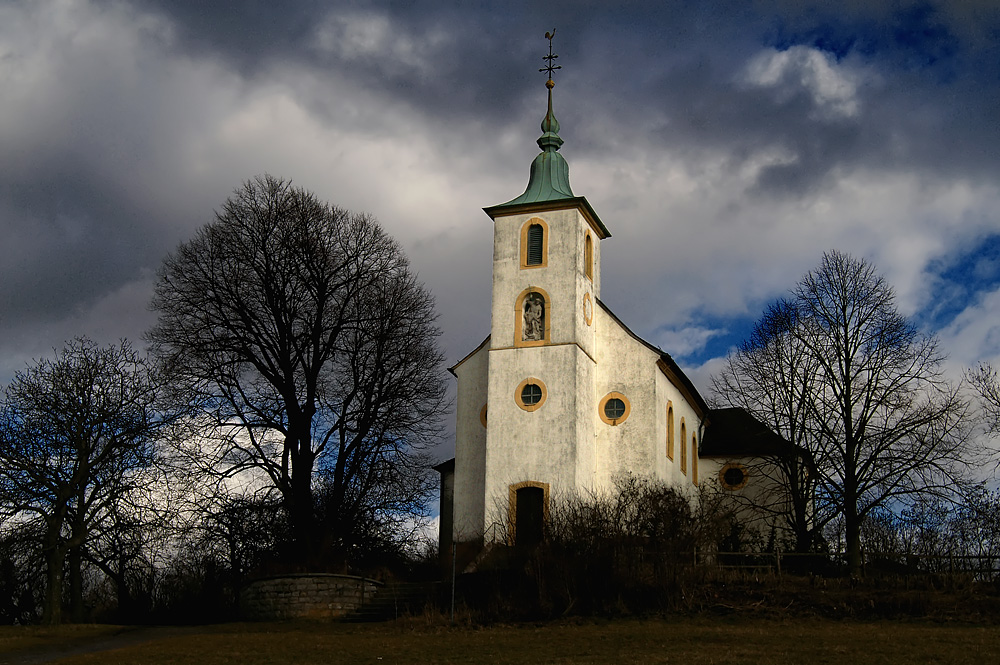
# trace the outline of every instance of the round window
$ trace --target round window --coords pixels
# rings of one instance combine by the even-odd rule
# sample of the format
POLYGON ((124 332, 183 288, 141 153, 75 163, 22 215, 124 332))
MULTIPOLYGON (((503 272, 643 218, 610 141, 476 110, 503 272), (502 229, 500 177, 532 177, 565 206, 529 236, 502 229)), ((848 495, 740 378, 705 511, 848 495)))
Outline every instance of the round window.
POLYGON ((721 483, 726 490, 737 490, 742 488, 747 484, 748 478, 748 473, 746 468, 740 464, 731 463, 724 466, 721 470, 719 475, 721 483))
POLYGON ((547 391, 543 382, 536 378, 528 378, 521 382, 517 387, 514 394, 515 401, 520 408, 527 411, 534 411, 540 408, 545 403, 547 395, 547 391))
POLYGON ((525 405, 532 406, 537 404, 541 401, 542 392, 541 387, 533 383, 528 383, 521 389, 521 400, 525 405))
POLYGON ((625 412, 625 405, 624 401, 618 398, 612 398, 607 401, 604 407, 604 411, 607 418, 611 420, 616 420, 622 417, 625 412))
POLYGON ((600 402, 598 412, 601 419, 607 424, 614 426, 622 423, 629 417, 630 411, 630 406, 629 401, 624 394, 617 392, 610 392, 600 402))

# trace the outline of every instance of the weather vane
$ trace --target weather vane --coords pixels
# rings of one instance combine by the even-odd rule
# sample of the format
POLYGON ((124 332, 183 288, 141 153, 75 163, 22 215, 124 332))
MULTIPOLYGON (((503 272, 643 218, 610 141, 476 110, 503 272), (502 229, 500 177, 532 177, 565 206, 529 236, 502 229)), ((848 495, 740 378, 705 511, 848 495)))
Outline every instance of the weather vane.
POLYGON ((561 69, 561 66, 553 64, 553 60, 559 57, 552 52, 552 40, 556 29, 552 29, 552 32, 545 32, 545 37, 549 42, 549 54, 542 57, 546 62, 546 66, 538 70, 541 72, 546 72, 548 76, 547 87, 551 88, 553 84, 552 77, 554 70, 561 69))

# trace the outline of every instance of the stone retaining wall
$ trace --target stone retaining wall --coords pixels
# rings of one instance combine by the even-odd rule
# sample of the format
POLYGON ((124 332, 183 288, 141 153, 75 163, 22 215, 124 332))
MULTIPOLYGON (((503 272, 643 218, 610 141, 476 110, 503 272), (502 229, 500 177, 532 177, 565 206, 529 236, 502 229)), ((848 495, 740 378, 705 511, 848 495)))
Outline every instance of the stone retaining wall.
POLYGON ((260 579, 251 583, 241 594, 241 613, 243 618, 251 620, 321 619, 341 617, 371 599, 381 584, 375 580, 349 575, 327 574, 295 574, 260 579))

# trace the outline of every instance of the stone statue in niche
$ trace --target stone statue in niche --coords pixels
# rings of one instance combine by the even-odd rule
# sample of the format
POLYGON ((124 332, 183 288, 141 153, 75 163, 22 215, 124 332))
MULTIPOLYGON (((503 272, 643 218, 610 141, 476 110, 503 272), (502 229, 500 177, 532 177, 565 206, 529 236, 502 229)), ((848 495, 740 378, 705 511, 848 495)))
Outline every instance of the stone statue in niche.
POLYGON ((543 341, 545 328, 544 324, 545 310, 544 298, 539 293, 531 293, 524 299, 523 314, 522 341, 543 341))

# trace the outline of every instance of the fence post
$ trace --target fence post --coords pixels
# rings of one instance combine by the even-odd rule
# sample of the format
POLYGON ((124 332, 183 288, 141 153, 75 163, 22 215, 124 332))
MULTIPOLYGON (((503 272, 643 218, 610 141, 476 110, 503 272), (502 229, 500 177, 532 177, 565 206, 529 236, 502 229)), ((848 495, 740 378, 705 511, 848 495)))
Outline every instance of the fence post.
POLYGON ((782 573, 781 566, 781 552, 780 548, 776 548, 776 566, 779 579, 780 579, 782 573))

